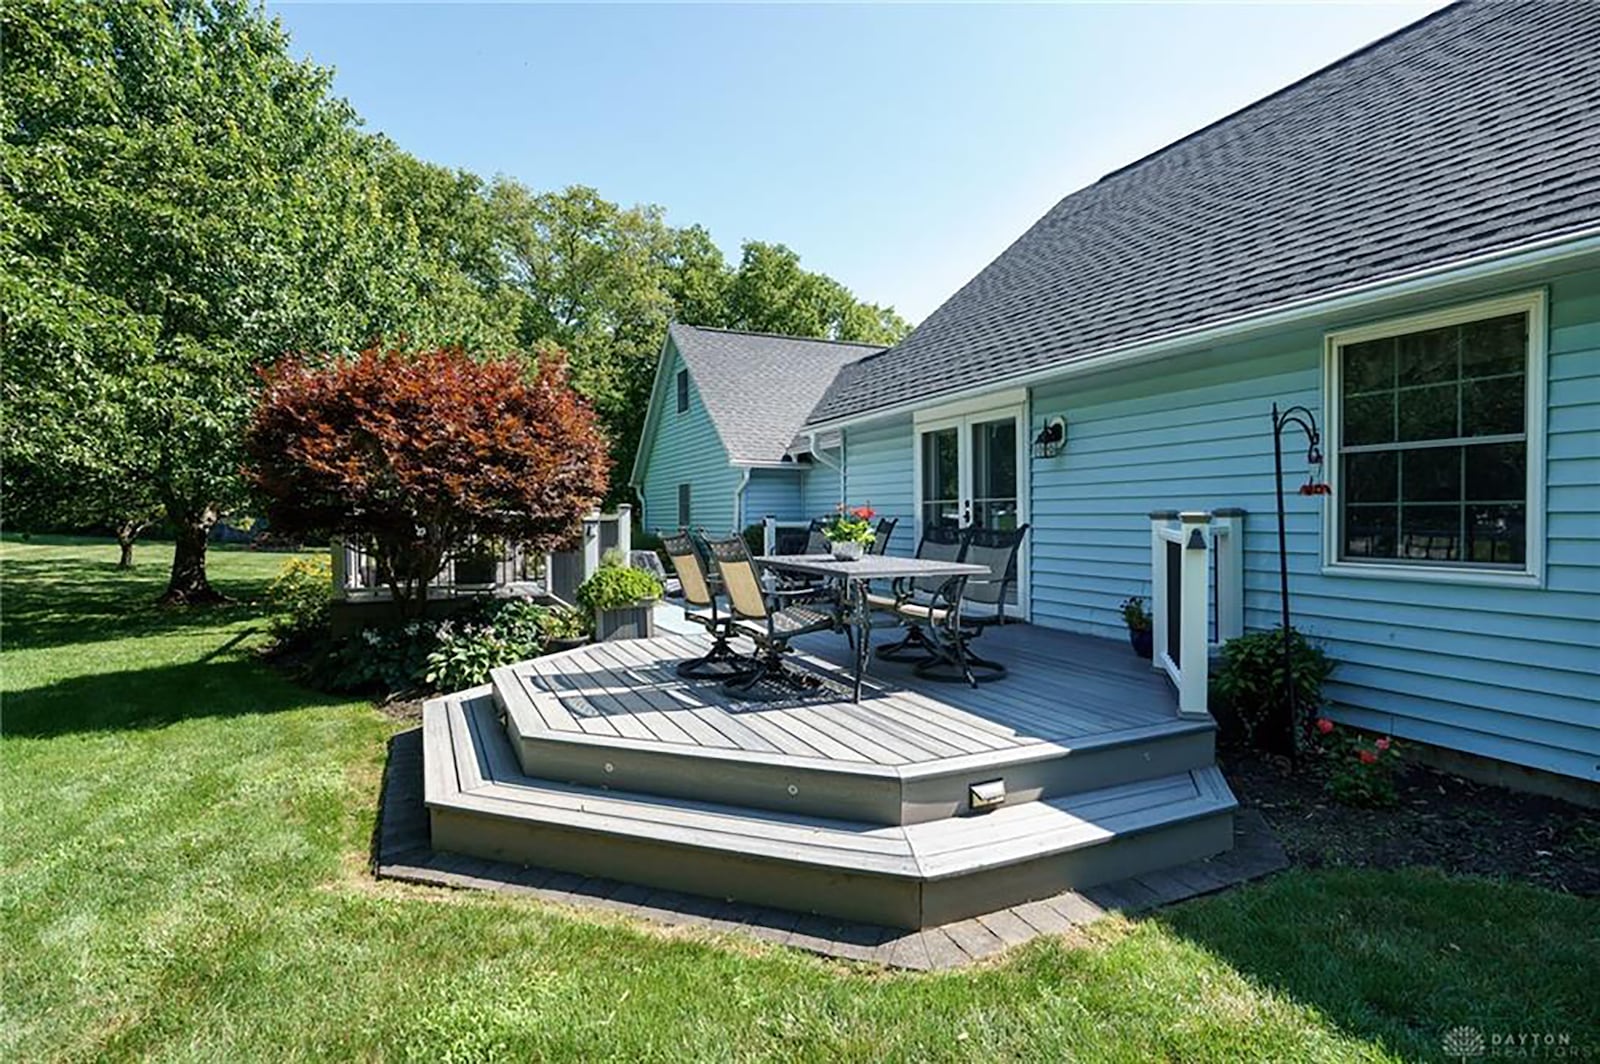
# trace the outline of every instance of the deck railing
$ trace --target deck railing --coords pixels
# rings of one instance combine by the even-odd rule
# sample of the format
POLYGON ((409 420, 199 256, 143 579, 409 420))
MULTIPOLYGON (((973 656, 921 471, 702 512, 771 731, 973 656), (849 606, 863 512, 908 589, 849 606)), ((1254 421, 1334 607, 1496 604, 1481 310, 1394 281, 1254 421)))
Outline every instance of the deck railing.
MULTIPOLYGON (((495 559, 490 580, 477 581, 478 574, 452 556, 428 589, 429 598, 449 598, 523 590, 536 595, 547 595, 572 604, 577 587, 598 568, 605 554, 614 548, 627 554, 631 547, 631 506, 621 505, 612 513, 591 513, 583 519, 581 533, 573 549, 555 552, 533 552, 516 545, 507 545, 495 559)), ((359 542, 335 537, 331 544, 333 592, 340 601, 386 601, 392 596, 375 556, 359 542)))
POLYGON ((1197 717, 1207 715, 1210 654, 1214 647, 1243 632, 1243 510, 1224 509, 1215 511, 1158 511, 1151 513, 1153 667, 1167 673, 1177 689, 1180 715, 1197 717))
POLYGON ((784 545, 781 541, 798 533, 803 542, 805 532, 810 526, 810 521, 782 521, 768 514, 763 520, 763 553, 769 555, 781 553, 797 553, 780 549, 784 545))

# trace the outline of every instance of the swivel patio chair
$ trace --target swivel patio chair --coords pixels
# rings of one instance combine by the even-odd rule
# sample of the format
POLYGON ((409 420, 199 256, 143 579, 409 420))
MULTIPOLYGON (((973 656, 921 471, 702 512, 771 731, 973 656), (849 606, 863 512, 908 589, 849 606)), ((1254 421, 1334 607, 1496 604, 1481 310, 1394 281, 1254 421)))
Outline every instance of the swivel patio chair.
POLYGON ((875 529, 875 537, 869 549, 869 554, 880 555, 885 554, 893 532, 898 522, 898 518, 880 518, 875 529))
MULTIPOLYGON (((1005 666, 977 655, 970 645, 987 627, 1008 624, 1007 599, 1016 583, 1018 556, 1029 526, 1025 524, 1014 530, 972 528, 967 531, 964 561, 990 569, 990 577, 968 577, 964 586, 959 609, 939 618, 944 624, 939 634, 946 653, 921 660, 915 667, 917 675, 937 681, 975 683, 1002 678, 1006 673, 1005 666)), ((918 609, 913 603, 907 609, 918 609)))
POLYGON ((692 680, 724 680, 749 675, 757 669, 754 659, 733 651, 731 641, 737 634, 733 616, 721 613, 714 579, 707 571, 692 535, 686 532, 665 535, 662 542, 678 578, 686 606, 697 607, 697 611, 685 610, 686 618, 705 627, 714 642, 706 655, 679 662, 676 669, 678 676, 692 680))
POLYGON ((722 686, 731 697, 754 701, 777 701, 814 689, 821 681, 786 668, 783 659, 790 649, 789 642, 798 636, 837 628, 837 611, 833 603, 818 600, 814 589, 766 587, 742 537, 735 536, 707 541, 738 630, 757 644, 756 668, 751 674, 730 679, 722 686))
MULTIPOLYGON (((907 627, 906 635, 897 642, 879 646, 876 651, 878 657, 886 660, 917 661, 942 654, 939 644, 925 631, 925 624, 941 622, 949 610, 958 605, 965 578, 941 576, 896 580, 890 594, 872 593, 867 598, 869 607, 894 613, 907 627)), ((925 531, 915 554, 916 558, 950 562, 966 561, 967 542, 965 530, 951 526, 934 526, 925 531)))
POLYGON ((807 529, 804 553, 810 555, 831 554, 831 544, 823 533, 824 521, 814 518, 807 529))

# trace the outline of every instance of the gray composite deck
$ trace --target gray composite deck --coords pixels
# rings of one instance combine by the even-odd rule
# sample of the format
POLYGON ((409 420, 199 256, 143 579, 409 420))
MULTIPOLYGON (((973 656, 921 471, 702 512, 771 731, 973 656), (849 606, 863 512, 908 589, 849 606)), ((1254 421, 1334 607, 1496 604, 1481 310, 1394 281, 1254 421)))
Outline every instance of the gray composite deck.
POLYGON ((725 695, 718 684, 681 680, 673 669, 679 660, 705 652, 704 638, 678 635, 642 642, 600 644, 516 666, 514 675, 538 718, 534 724, 548 732, 869 765, 903 766, 1052 742, 1070 742, 1168 724, 1177 718, 1176 702, 1169 684, 1123 643, 1020 625, 997 628, 979 642, 984 655, 1009 666, 1007 677, 976 687, 918 679, 908 665, 874 659, 859 703, 851 703, 845 688, 848 648, 842 636, 816 634, 799 641, 795 664, 831 682, 828 690, 778 703, 740 702, 725 695))
POLYGON ((1216 854, 1230 845, 1234 799, 1213 763, 1213 723, 1179 718, 1168 683, 1121 644, 1018 625, 985 635, 984 651, 1010 668, 1006 678, 977 687, 918 679, 904 664, 876 661, 859 703, 849 699, 842 637, 810 636, 793 660, 825 682, 778 703, 731 699, 717 682, 680 680, 677 662, 704 652, 705 637, 676 634, 592 645, 494 670, 490 684, 429 702, 424 711, 425 791, 434 849, 882 925, 923 928, 1216 854), (1001 806, 987 809, 972 794, 999 787, 1001 806))

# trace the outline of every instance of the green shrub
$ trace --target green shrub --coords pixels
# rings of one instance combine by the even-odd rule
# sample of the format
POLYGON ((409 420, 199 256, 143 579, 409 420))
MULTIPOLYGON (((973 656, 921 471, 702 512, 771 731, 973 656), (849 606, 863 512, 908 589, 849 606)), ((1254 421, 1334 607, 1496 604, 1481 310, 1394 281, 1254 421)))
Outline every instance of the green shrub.
POLYGON ((429 686, 440 691, 456 691, 488 683, 492 669, 537 657, 543 650, 548 609, 526 600, 512 599, 494 602, 478 613, 441 622, 436 629, 434 646, 427 658, 424 679, 429 686))
POLYGON ((592 619, 579 611, 563 607, 547 609, 540 623, 543 637, 547 643, 556 640, 567 640, 584 638, 590 634, 592 619))
POLYGON ((589 612, 623 608, 642 601, 652 601, 661 597, 663 590, 661 583, 651 574, 642 570, 619 566, 602 566, 577 589, 576 596, 579 605, 589 612))
POLYGON ((1254 746, 1281 744, 1281 737, 1292 735, 1298 745, 1311 720, 1323 705, 1322 688, 1335 663, 1319 648, 1308 642, 1299 632, 1291 629, 1291 655, 1300 719, 1290 720, 1291 707, 1284 704, 1285 675, 1284 670, 1283 629, 1277 628, 1269 631, 1253 632, 1227 641, 1222 648, 1222 664, 1214 680, 1214 691, 1237 722, 1244 739, 1254 746))
POLYGON ((747 525, 741 534, 748 550, 753 556, 759 556, 766 553, 765 544, 765 529, 764 524, 758 524, 747 525))
POLYGON ((391 696, 412 693, 425 682, 428 658, 436 646, 439 622, 423 620, 400 625, 368 627, 354 634, 329 640, 313 667, 313 678, 317 685, 333 691, 375 692, 391 696))
POLYGON ((281 643, 288 644, 303 642, 328 631, 332 599, 332 569, 330 555, 324 554, 290 559, 282 566, 267 592, 271 632, 281 643))

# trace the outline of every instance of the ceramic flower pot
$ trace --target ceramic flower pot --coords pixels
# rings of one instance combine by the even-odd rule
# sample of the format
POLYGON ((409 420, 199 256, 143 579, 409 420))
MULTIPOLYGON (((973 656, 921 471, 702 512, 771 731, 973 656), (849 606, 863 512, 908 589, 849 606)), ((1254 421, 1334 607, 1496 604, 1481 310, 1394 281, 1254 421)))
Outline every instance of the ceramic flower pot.
POLYGON ((1140 657, 1146 659, 1151 659, 1153 654, 1153 631, 1149 628, 1129 629, 1130 642, 1136 654, 1140 657))
POLYGON ((831 542, 832 556, 837 560, 846 561, 857 561, 862 558, 864 551, 864 544, 857 541, 841 541, 831 542))

